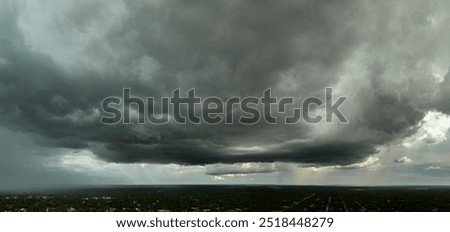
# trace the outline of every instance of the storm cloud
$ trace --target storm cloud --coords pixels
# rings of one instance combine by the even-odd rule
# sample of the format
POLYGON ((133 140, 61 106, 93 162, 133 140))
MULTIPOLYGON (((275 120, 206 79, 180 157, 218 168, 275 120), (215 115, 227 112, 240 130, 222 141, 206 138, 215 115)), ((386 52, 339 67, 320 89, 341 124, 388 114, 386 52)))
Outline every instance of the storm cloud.
MULTIPOLYGON (((42 3, 2 1, 0 11, 0 124, 8 130, 36 135, 39 146, 89 150, 102 160, 115 163, 144 163, 194 165, 290 162, 320 166, 349 165, 360 163, 378 152, 380 147, 396 142, 417 132, 426 113, 433 110, 448 114, 450 48, 449 1, 374 1, 122 1, 105 1, 97 0, 42 3), (350 123, 327 123, 290 125, 258 123, 254 125, 163 124, 102 125, 99 120, 103 113, 100 107, 101 101, 108 96, 121 96, 123 88, 131 88, 134 95, 144 97, 167 97, 175 89, 187 90, 194 88, 200 97, 217 96, 225 100, 232 96, 260 96, 265 89, 271 88, 275 96, 302 99, 308 96, 322 96, 326 87, 332 87, 337 95, 349 97, 341 109, 350 123)), ((273 172, 278 168, 269 164, 260 168, 239 170, 239 165, 210 172, 222 174, 261 172, 273 172)))

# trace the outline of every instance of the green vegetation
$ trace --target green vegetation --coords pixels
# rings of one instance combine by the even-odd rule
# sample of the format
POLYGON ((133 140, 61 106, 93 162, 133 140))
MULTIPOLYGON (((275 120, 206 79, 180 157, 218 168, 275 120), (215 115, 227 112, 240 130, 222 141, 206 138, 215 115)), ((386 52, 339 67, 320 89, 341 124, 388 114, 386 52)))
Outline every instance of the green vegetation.
POLYGON ((450 188, 444 187, 381 187, 375 188, 295 186, 134 186, 130 187, 104 187, 28 193, 4 194, 0 195, 0 211, 36 211, 40 212, 51 211, 61 212, 66 211, 127 211, 245 211, 362 211, 450 211, 450 188))

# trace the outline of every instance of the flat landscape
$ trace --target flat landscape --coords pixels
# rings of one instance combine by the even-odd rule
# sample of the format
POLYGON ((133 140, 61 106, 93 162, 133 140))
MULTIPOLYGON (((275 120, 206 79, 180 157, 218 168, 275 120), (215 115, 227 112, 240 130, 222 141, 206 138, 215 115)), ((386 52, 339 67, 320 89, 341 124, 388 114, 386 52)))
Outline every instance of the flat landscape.
POLYGON ((224 212, 235 211, 272 211, 347 212, 356 212, 417 211, 421 212, 450 211, 450 187, 427 186, 393 187, 341 187, 309 186, 228 186, 206 185, 190 185, 186 186, 103 186, 34 192, 1 193, 0 198, 0 211, 39 212, 85 212, 98 211, 102 212, 165 211, 207 211, 224 212))

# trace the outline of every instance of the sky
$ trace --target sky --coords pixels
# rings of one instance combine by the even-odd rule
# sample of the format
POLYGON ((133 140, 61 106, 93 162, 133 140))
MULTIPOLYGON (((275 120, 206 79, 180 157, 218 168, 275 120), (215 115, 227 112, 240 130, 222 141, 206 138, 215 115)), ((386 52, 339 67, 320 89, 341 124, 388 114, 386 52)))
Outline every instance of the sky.
MULTIPOLYGON (((0 190, 29 189, 61 186, 151 184, 265 184, 300 185, 450 185, 450 144, 448 140, 450 124, 450 1, 443 0, 347 1, 164 1, 160 0, 112 1, 101 0, 75 1, 0 0, 0 190), (252 125, 232 124, 179 124, 172 121, 162 125, 137 123, 106 125, 99 122, 104 113, 101 102, 109 96, 121 97, 123 88, 130 88, 134 96, 159 98, 170 96, 176 88, 185 93, 192 88, 202 98, 214 96, 221 98, 259 96, 269 88, 276 97, 291 97, 297 100, 323 96, 327 87, 333 88, 334 97, 347 97, 340 109, 349 122, 287 123, 270 124, 261 121, 252 125)), ((318 106, 311 111, 316 114, 324 113, 325 107, 318 106)))

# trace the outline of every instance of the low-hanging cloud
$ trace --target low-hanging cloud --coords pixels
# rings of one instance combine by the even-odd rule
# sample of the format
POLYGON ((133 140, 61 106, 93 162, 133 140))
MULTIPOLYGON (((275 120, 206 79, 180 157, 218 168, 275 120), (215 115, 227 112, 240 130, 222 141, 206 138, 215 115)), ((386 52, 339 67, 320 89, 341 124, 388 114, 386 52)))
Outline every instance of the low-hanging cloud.
POLYGON ((445 29, 450 22, 448 11, 450 7, 448 1, 440 1, 430 4, 425 1, 359 1, 329 2, 305 1, 194 1, 148 1, 118 2, 107 7, 107 1, 71 2, 38 6, 33 12, 40 14, 55 13, 55 18, 36 26, 25 9, 32 6, 3 2, 0 12, 0 123, 9 130, 33 133, 46 138, 37 142, 44 146, 90 150, 100 158, 109 162, 133 163, 138 162, 201 165, 224 163, 263 163, 284 162, 307 163, 317 165, 348 165, 362 162, 377 152, 377 148, 415 133, 426 113, 432 109, 448 114, 449 73, 450 31, 445 29), (198 95, 204 97, 213 95, 225 99, 231 96, 254 96, 271 87, 276 96, 290 96, 298 99, 320 95, 326 87, 333 87, 339 95, 349 96, 342 110, 348 116, 349 124, 329 123, 290 125, 271 125, 260 123, 253 125, 182 125, 176 124, 154 125, 150 124, 106 125, 99 123, 101 115, 100 103, 107 96, 120 96, 124 87, 131 88, 137 96, 162 98, 178 87, 185 90, 195 88, 198 95))

